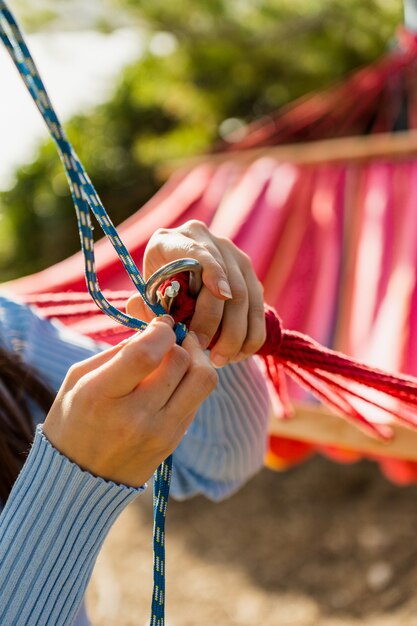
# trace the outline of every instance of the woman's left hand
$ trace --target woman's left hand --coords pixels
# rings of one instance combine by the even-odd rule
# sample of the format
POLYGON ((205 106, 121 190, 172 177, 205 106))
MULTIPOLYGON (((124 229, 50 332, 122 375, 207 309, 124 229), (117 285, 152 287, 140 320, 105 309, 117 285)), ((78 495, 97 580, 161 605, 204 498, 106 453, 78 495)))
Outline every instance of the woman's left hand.
MULTIPOLYGON (((192 220, 175 229, 158 229, 149 240, 144 257, 144 274, 146 279, 160 267, 172 261, 186 257, 196 259, 202 265, 202 279, 203 285, 196 301, 195 312, 189 329, 196 333, 203 348, 207 348, 220 326, 220 334, 210 353, 210 359, 215 366, 222 367, 228 363, 242 360, 257 352, 265 340, 265 323, 262 285, 257 278, 250 258, 228 239, 211 234, 204 222, 192 220)), ((128 313, 149 322, 153 315, 137 294, 128 301, 128 313)))

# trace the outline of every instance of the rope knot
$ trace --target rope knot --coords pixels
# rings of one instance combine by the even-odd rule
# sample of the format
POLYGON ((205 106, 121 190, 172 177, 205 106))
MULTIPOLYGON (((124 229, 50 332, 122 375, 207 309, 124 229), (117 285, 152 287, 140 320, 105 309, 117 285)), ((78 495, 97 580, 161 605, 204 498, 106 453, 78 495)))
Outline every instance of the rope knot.
MULTIPOLYGON (((370 434, 388 440, 392 435, 392 430, 389 426, 374 419, 373 414, 376 408, 384 414, 413 428, 417 428, 417 379, 400 374, 392 374, 369 366, 343 354, 322 346, 309 337, 297 331, 284 329, 280 318, 273 308, 265 305, 266 340, 257 354, 263 357, 268 374, 284 405, 288 404, 286 397, 285 375, 288 375, 302 387, 341 414, 352 420, 370 434), (367 407, 373 407, 369 417, 367 413, 367 407), (397 400, 393 408, 391 397, 397 400)), ((196 297, 190 294, 187 274, 179 274, 174 277, 181 285, 180 292, 172 304, 171 313, 177 322, 190 323, 194 310, 196 297)), ((219 330, 209 346, 209 349, 218 340, 219 330)))

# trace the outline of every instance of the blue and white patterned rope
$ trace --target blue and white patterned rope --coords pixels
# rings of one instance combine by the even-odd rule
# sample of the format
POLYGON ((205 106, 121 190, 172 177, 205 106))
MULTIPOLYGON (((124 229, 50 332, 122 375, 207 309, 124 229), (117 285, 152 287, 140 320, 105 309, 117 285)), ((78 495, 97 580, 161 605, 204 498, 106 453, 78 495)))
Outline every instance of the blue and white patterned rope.
MULTIPOLYGON (((69 141, 55 112, 44 85, 17 23, 4 1, 0 0, 0 37, 11 56, 23 80, 43 118, 56 145, 67 176, 76 212, 82 251, 84 255, 86 280, 88 291, 100 309, 119 323, 136 330, 143 330, 147 324, 143 321, 132 317, 113 306, 101 292, 97 277, 95 265, 94 243, 90 213, 92 212, 106 235, 112 244, 124 267, 141 296, 156 315, 160 315, 165 312, 161 304, 153 305, 147 300, 145 293, 145 282, 129 252, 121 240, 81 162, 69 141)), ((165 577, 165 520, 172 469, 172 458, 170 457, 156 470, 154 478, 154 588, 152 600, 151 626, 164 626, 165 577)), ((185 326, 178 324, 175 328, 178 344, 182 343, 186 333, 185 326)))

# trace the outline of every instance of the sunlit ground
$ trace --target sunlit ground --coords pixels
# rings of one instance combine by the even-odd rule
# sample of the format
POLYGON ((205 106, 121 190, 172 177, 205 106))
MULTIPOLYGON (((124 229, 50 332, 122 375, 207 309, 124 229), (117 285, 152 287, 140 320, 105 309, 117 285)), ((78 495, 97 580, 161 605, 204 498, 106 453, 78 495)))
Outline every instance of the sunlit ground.
MULTIPOLYGON (((365 462, 346 467, 318 458, 289 472, 273 473, 265 470, 236 495, 223 503, 214 504, 199 498, 183 503, 170 502, 167 526, 167 626, 413 626, 417 626, 417 487, 399 488, 387 482, 374 465, 365 462)), ((94 626, 148 626, 151 591, 151 547, 152 517, 150 492, 127 509, 113 529, 100 556, 89 592, 89 600, 94 626)))

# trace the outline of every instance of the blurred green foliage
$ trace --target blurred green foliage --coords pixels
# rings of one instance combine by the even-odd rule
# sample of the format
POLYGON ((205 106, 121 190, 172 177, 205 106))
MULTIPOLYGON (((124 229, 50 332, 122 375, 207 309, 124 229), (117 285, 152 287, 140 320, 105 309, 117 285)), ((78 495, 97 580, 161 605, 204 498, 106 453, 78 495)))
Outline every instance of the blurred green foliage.
MULTIPOLYGON (((113 220, 118 223, 132 213, 154 194, 160 184, 156 174, 157 166, 169 160, 207 151, 227 126, 224 122, 230 118, 251 122, 310 90, 321 88, 340 78, 357 66, 368 63, 385 52, 402 18, 402 3, 398 0, 234 0, 177 0, 171 3, 164 0, 112 0, 113 4, 146 28, 147 52, 123 72, 110 100, 87 115, 73 118, 66 127, 68 133, 113 220)), ((33 272, 64 258, 78 249, 77 230, 65 177, 52 143, 41 145, 34 161, 16 171, 16 184, 11 190, 0 195, 0 247, 0 267, 3 279, 33 272)))

